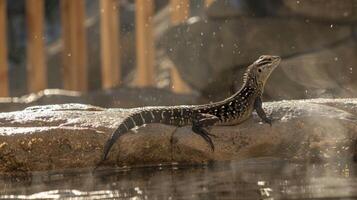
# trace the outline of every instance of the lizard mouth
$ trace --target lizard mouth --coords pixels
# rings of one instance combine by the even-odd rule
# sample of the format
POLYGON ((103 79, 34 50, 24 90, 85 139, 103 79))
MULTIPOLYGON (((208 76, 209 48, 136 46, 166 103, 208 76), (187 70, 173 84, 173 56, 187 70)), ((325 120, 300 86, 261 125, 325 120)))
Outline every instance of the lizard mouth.
POLYGON ((277 56, 272 56, 272 64, 271 65, 274 70, 278 65, 279 65, 281 61, 281 57, 277 56))
POLYGON ((281 57, 279 56, 272 56, 273 60, 273 63, 277 65, 281 62, 281 57))

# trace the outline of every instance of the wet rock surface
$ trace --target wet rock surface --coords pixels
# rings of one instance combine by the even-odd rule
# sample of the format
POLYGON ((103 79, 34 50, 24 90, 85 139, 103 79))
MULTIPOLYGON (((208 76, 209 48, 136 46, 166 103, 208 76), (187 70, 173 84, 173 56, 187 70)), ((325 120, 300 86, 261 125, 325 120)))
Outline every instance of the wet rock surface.
MULTIPOLYGON (((239 126, 214 126, 210 131, 218 137, 213 138, 216 149, 213 153, 203 139, 191 132, 190 127, 179 128, 160 124, 151 124, 124 135, 113 147, 108 160, 102 165, 107 167, 120 166, 134 166, 179 163, 199 164, 211 161, 218 161, 239 160, 254 157, 270 156, 293 160, 314 161, 321 161, 333 159, 344 160, 352 159, 357 153, 355 147, 357 136, 357 99, 315 99, 303 101, 284 101, 265 103, 264 107, 274 120, 273 127, 260 123, 260 119, 254 114, 252 118, 239 126)), ((133 111, 129 109, 108 109, 82 104, 66 104, 62 105, 34 106, 21 111, 0 114, 0 174, 22 174, 27 175, 34 171, 45 171, 84 168, 93 168, 98 163, 102 153, 103 144, 125 116, 133 111)))

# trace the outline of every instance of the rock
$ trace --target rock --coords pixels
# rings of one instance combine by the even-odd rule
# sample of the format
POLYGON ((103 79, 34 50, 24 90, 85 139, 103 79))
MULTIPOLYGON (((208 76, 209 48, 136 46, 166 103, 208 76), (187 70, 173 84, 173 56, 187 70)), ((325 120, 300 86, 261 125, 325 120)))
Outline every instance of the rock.
POLYGON ((201 20, 194 23, 183 24, 172 28, 161 41, 166 50, 168 55, 178 69, 183 79, 192 87, 202 92, 207 96, 213 94, 219 98, 227 96, 226 94, 218 94, 213 91, 228 91, 234 80, 241 79, 234 76, 234 70, 244 69, 261 55, 266 54, 275 54, 279 55, 283 58, 328 48, 332 45, 352 36, 350 26, 335 26, 331 29, 330 24, 311 23, 306 23, 304 20, 291 18, 268 18, 239 18, 220 20, 201 20))
POLYGON ((277 0, 223 0, 219 1, 216 1, 207 9, 206 14, 208 18, 227 18, 247 16, 253 17, 260 16, 294 17, 298 17, 305 19, 333 23, 352 23, 357 21, 357 16, 356 12, 357 8, 357 0, 343 0, 339 1, 333 0, 316 0, 312 1, 294 0, 283 0, 285 1, 277 0))
POLYGON ((282 60, 280 67, 273 73, 265 88, 265 93, 268 94, 270 98, 279 99, 289 99, 314 98, 323 96, 328 97, 354 97, 357 93, 357 87, 354 83, 357 63, 356 53, 357 55, 357 46, 355 41, 351 39, 340 43, 338 43, 330 48, 293 57, 282 60))
POLYGON ((206 10, 205 13, 209 19, 222 18, 230 18, 246 16, 250 17, 273 16, 277 14, 277 10, 281 9, 281 2, 278 0, 222 0, 218 1, 214 1, 206 10))
POLYGON ((207 9, 205 13, 206 14, 208 18, 226 18, 244 16, 253 14, 250 10, 248 5, 247 2, 243 1, 233 0, 221 0, 219 1, 213 1, 212 3, 207 9))
POLYGON ((77 103, 88 104, 105 107, 118 107, 125 108, 146 106, 151 105, 151 106, 168 105, 191 104, 196 104, 201 101, 197 95, 191 95, 175 94, 168 90, 153 88, 132 88, 122 87, 120 88, 105 90, 101 90, 84 94, 80 92, 56 89, 48 89, 20 97, 6 98, 0 98, 0 112, 6 112, 20 110, 30 106, 54 104, 77 103))
MULTIPOLYGON (((352 159, 355 152, 354 145, 357 138, 357 99, 316 99, 305 101, 283 101, 263 104, 269 113, 273 116, 274 122, 272 127, 261 123, 257 116, 238 126, 216 126, 210 131, 218 137, 213 138, 216 148, 213 153, 207 144, 198 136, 192 133, 189 127, 178 128, 171 126, 159 124, 151 124, 123 135, 113 148, 109 155, 109 160, 102 166, 133 166, 178 163, 186 163, 197 164, 212 161, 219 161, 238 160, 253 157, 271 156, 294 160, 315 161, 324 161, 332 159, 341 160, 352 159)), ((55 105, 31 107, 21 111, 5 113, 0 113, 0 174, 20 174, 27 175, 33 171, 62 170, 72 168, 93 168, 98 162, 102 153, 103 144, 116 127, 132 110, 128 109, 106 109, 89 105, 75 104, 66 104, 62 105, 55 105)))
POLYGON ((305 18, 313 18, 329 22, 357 22, 357 0, 316 0, 312 1, 294 0, 286 0, 282 2, 285 6, 291 10, 291 14, 297 14, 302 16, 305 18))

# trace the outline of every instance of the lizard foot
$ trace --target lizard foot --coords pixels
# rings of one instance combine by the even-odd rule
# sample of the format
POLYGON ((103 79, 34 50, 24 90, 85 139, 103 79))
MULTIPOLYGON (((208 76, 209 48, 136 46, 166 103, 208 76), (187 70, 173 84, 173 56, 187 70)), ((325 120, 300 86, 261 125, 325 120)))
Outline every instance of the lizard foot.
POLYGON ((213 134, 207 133, 209 132, 204 129, 204 128, 197 126, 193 126, 192 128, 193 132, 201 136, 210 146, 212 151, 214 151, 215 148, 211 138, 210 136, 213 134))

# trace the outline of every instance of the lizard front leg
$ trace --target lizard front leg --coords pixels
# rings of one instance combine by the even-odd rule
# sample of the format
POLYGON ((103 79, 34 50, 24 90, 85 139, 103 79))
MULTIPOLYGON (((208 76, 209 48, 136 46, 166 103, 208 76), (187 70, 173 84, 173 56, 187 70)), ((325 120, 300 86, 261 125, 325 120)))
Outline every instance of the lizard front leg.
POLYGON ((213 125, 220 120, 219 119, 219 118, 213 115, 205 113, 198 113, 193 117, 192 126, 192 131, 197 134, 201 136, 210 146, 213 152, 214 150, 214 145, 210 136, 216 137, 214 135, 209 133, 205 128, 213 125))
POLYGON ((271 127, 272 125, 272 119, 266 116, 266 114, 263 108, 262 107, 262 102, 261 97, 257 97, 254 103, 254 108, 256 111, 259 117, 266 123, 270 124, 271 127))

